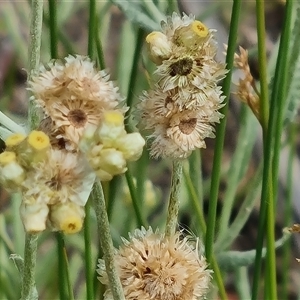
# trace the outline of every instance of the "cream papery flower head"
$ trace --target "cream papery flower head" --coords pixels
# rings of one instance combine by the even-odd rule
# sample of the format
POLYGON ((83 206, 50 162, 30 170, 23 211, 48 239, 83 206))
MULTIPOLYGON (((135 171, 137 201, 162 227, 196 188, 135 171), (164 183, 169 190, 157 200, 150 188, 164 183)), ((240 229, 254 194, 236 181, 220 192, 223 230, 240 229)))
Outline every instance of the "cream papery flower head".
POLYGON ((205 140, 206 137, 214 138, 214 128, 212 124, 217 123, 222 118, 222 114, 218 112, 218 109, 223 106, 222 101, 223 99, 219 97, 218 88, 211 91, 209 100, 201 93, 197 96, 190 94, 190 101, 184 104, 181 103, 181 99, 175 90, 163 92, 158 85, 155 89, 144 93, 138 106, 138 111, 140 115, 140 123, 145 129, 149 129, 152 132, 147 136, 151 143, 150 150, 150 154, 156 158, 160 157, 181 158, 187 157, 191 152, 197 148, 206 148, 205 140), (197 103, 197 109, 188 108, 185 106, 193 101, 197 103))
MULTIPOLYGON (((197 246, 192 244, 186 237, 182 238, 180 233, 178 232, 168 238, 156 231, 155 233, 151 228, 147 230, 143 228, 140 230, 135 230, 133 234, 129 236, 129 240, 123 239, 123 245, 115 252, 115 259, 119 276, 122 284, 126 300, 195 300, 203 298, 208 291, 211 278, 211 272, 207 267, 206 259, 200 254, 197 246)), ((99 260, 97 272, 100 274, 99 280, 105 285, 109 284, 104 262, 103 260, 99 260)), ((113 299, 110 288, 108 288, 104 296, 104 300, 109 300, 113 299)))
POLYGON ((50 149, 46 159, 36 164, 27 172, 25 181, 22 183, 23 193, 23 200, 26 204, 43 203, 48 205, 52 205, 69 201, 81 206, 84 206, 91 191, 95 176, 89 167, 83 155, 79 154, 74 154, 63 151, 50 149))
POLYGON ((46 117, 50 117, 51 122, 46 123, 48 126, 46 133, 61 141, 63 141, 67 150, 76 150, 78 147, 79 140, 84 130, 90 125, 98 125, 100 119, 103 111, 116 108, 120 103, 122 99, 118 92, 118 90, 109 79, 109 75, 104 71, 99 71, 95 68, 94 63, 87 57, 78 55, 74 56, 70 55, 63 60, 52 61, 48 66, 41 67, 39 72, 33 74, 29 82, 29 87, 37 104, 42 108, 46 117))
POLYGON ((225 98, 222 94, 221 88, 217 84, 226 74, 225 63, 220 63, 215 60, 217 45, 213 34, 215 30, 208 29, 203 23, 195 20, 194 16, 183 14, 182 18, 175 13, 171 17, 167 17, 167 22, 162 22, 162 34, 150 33, 147 38, 151 40, 153 46, 150 50, 150 57, 158 65, 155 73, 158 79, 152 90, 143 94, 140 98, 141 102, 138 106, 138 118, 142 127, 151 131, 148 137, 152 142, 151 147, 151 155, 155 157, 185 158, 190 155, 193 150, 206 147, 205 138, 214 136, 214 124, 219 122, 223 116, 218 110, 224 106, 223 102, 225 98), (167 49, 167 42, 171 45, 165 56, 161 55, 163 49, 167 49), (160 47, 161 52, 155 48, 160 47))

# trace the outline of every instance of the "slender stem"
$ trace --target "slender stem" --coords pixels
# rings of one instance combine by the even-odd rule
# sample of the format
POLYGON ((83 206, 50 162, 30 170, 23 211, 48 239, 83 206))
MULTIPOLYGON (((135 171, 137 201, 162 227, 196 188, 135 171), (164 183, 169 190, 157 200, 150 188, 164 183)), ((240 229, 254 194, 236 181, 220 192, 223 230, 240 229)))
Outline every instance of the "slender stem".
POLYGON ((57 26, 57 8, 56 1, 58 0, 48 0, 49 12, 49 19, 50 39, 50 44, 51 54, 51 58, 56 58, 58 57, 57 48, 58 36, 57 31, 58 33, 57 26))
MULTIPOLYGON (((29 299, 37 299, 37 294, 35 286, 35 271, 36 265, 37 243, 38 235, 26 233, 25 239, 24 260, 24 268, 22 276, 22 280, 21 297, 22 300, 29 299)), ((43 1, 36 0, 32 0, 32 12, 30 28, 29 56, 29 75, 33 71, 38 69, 40 55, 41 37, 42 27, 43 5, 43 1)), ((38 120, 35 104, 33 100, 29 100, 28 110, 29 124, 30 128, 36 128, 38 120)))
POLYGON ((35 285, 35 271, 36 263, 37 245, 38 235, 36 234, 32 234, 26 233, 25 241, 24 262, 24 266, 22 278, 21 300, 26 300, 37 299, 38 297, 35 285))
POLYGON ((264 131, 267 131, 268 124, 269 118, 269 104, 268 91, 267 70, 266 49, 265 40, 266 42, 265 22, 265 18, 264 1, 260 0, 256 0, 256 13, 257 27, 258 49, 258 57, 260 77, 260 98, 259 96, 260 102, 260 115, 259 117, 264 131))
MULTIPOLYGON (((139 28, 137 34, 137 38, 136 43, 133 60, 131 71, 129 84, 127 96, 127 105, 130 109, 126 112, 126 116, 129 116, 131 112, 133 105, 133 99, 135 87, 137 82, 138 72, 138 66, 143 46, 144 38, 145 33, 143 29, 139 28)), ((128 132, 132 131, 130 124, 125 124, 125 127, 128 132)))
POLYGON ((179 11, 178 6, 178 1, 176 0, 167 0, 168 4, 167 13, 171 15, 173 11, 174 12, 178 12, 179 11))
MULTIPOLYGON (((31 76, 31 72, 37 70, 39 65, 40 56, 41 38, 42 31, 43 11, 43 1, 37 0, 32 0, 32 6, 31 10, 32 12, 30 28, 29 56, 29 77, 31 76)), ((39 119, 36 109, 34 100, 29 98, 28 111, 29 125, 31 129, 36 128, 38 123, 39 119)))
POLYGON ((133 206, 135 213, 138 225, 138 227, 145 226, 146 224, 146 222, 142 213, 142 211, 140 207, 139 200, 137 196, 136 189, 134 184, 133 179, 129 170, 125 173, 125 175, 130 193, 132 201, 133 206))
MULTIPOLYGON (((254 270, 254 276, 252 286, 252 300, 257 299, 260 279, 262 256, 263 241, 265 232, 267 208, 268 204, 267 201, 273 201, 273 197, 268 200, 267 196, 270 196, 271 190, 270 184, 271 184, 269 176, 271 171, 270 166, 271 154, 266 145, 272 143, 270 132, 268 137, 269 105, 267 78, 266 70, 267 70, 266 54, 265 41, 265 26, 264 3, 263 1, 257 0, 256 3, 257 25, 258 45, 258 57, 260 69, 260 113, 259 117, 263 132, 264 150, 264 156, 263 177, 261 201, 259 219, 257 243, 254 270)), ((272 150, 272 147, 268 148, 272 150)))
MULTIPOLYGON (((187 185, 190 200, 192 203, 193 209, 197 217, 197 222, 198 220, 202 233, 203 237, 205 238, 206 232, 206 225, 202 209, 198 197, 199 197, 191 179, 188 175, 188 174, 184 167, 183 172, 184 178, 187 185)), ((211 266, 214 272, 214 278, 217 284, 219 291, 220 298, 223 300, 227 300, 227 296, 222 277, 221 273, 214 254, 212 256, 212 261, 211 266)))
POLYGON ((93 58, 94 52, 94 38, 96 31, 96 1, 94 0, 90 0, 89 3, 89 23, 88 42, 88 54, 91 59, 93 58))
MULTIPOLYGON (((296 152, 296 140, 297 128, 296 124, 290 124, 289 141, 289 145, 290 149, 289 151, 287 172, 286 201, 284 211, 284 224, 287 228, 292 223, 293 209, 292 201, 293 195, 293 186, 294 182, 293 173, 294 168, 293 167, 294 159, 296 152)), ((289 270, 290 266, 292 250, 292 244, 290 239, 283 245, 283 260, 282 264, 283 270, 289 270)), ((282 290, 281 299, 288 299, 289 276, 289 272, 283 272, 282 277, 283 275, 282 283, 283 281, 282 287, 283 286, 282 290)))
MULTIPOLYGON (((221 164, 223 149, 224 137, 225 135, 226 117, 228 109, 228 105, 225 105, 222 112, 225 116, 217 128, 216 140, 213 164, 212 178, 211 180, 210 199, 209 204, 208 219, 207 232, 205 244, 206 256, 210 264, 212 260, 213 246, 215 233, 216 213, 217 207, 221 168, 221 164)), ((229 38, 227 54, 226 58, 227 68, 229 71, 225 79, 224 78, 223 89, 224 94, 228 100, 228 97, 230 92, 232 69, 234 57, 235 48, 237 37, 239 18, 240 9, 241 5, 241 0, 234 0, 232 10, 232 14, 229 34, 229 38)))
MULTIPOLYGON (((280 142, 282 130, 282 122, 287 82, 287 77, 288 45, 290 32, 290 28, 292 8, 292 1, 287 1, 286 5, 284 26, 280 42, 275 72, 271 101, 270 116, 267 124, 262 122, 264 138, 264 169, 259 226, 257 246, 252 292, 252 299, 257 299, 258 289, 260 279, 261 257, 265 227, 265 223, 267 220, 267 264, 269 268, 267 273, 268 289, 267 297, 271 299, 277 299, 276 266, 275 247, 274 249, 275 240, 274 225, 275 223, 274 210, 277 193, 278 163, 280 149, 281 147, 280 142), (274 155, 272 156, 272 149, 274 149, 274 155)), ((257 17, 259 26, 258 28, 261 38, 258 45, 265 43, 265 32, 264 25, 259 23, 264 21, 264 5, 258 1, 257 6, 257 17)), ((266 63, 262 64, 264 59, 266 62, 266 53, 259 49, 259 57, 261 57, 262 62, 259 62, 261 68, 265 69, 266 63)), ((261 86, 267 86, 267 78, 260 78, 266 82, 261 82, 261 86)), ((268 98, 262 98, 261 102, 268 102, 268 98)))
POLYGON ((68 270, 66 269, 65 250, 64 235, 60 232, 56 232, 55 234, 57 245, 58 268, 58 270, 60 275, 58 279, 58 287, 61 300, 67 298, 68 293, 66 287, 67 289, 68 283, 67 276, 68 270))
POLYGON ((172 177, 171 184, 171 191, 169 201, 168 212, 165 232, 165 236, 167 236, 167 237, 172 235, 176 232, 178 220, 179 207, 179 203, 180 199, 179 200, 181 184, 182 176, 182 160, 174 160, 173 163, 172 177))
POLYGON ((96 47, 97 53, 97 55, 99 63, 101 69, 105 69, 106 66, 104 57, 104 53, 102 43, 100 38, 100 34, 99 21, 98 22, 99 17, 97 16, 96 15, 96 17, 97 22, 95 23, 99 25, 97 27, 96 25, 95 40, 96 47))
POLYGON ((93 276, 92 255, 91 244, 92 246, 91 233, 91 221, 90 204, 90 200, 88 200, 85 206, 85 213, 84 232, 85 252, 84 257, 85 255, 85 264, 86 286, 86 299, 94 299, 93 276))
POLYGON ((68 258, 66 250, 64 243, 64 238, 63 240, 63 254, 64 266, 66 278, 66 285, 68 292, 68 299, 70 300, 74 300, 74 295, 72 286, 71 281, 70 275, 69 268, 68 258))
POLYGON ((109 280, 110 286, 114 300, 124 300, 125 298, 123 292, 122 286, 119 278, 114 259, 114 249, 112 240, 110 232, 110 226, 107 214, 106 209, 105 201, 102 187, 100 182, 96 182, 94 186, 92 197, 97 220, 98 232, 99 237, 101 246, 104 254, 104 259, 106 268, 106 272, 109 280))

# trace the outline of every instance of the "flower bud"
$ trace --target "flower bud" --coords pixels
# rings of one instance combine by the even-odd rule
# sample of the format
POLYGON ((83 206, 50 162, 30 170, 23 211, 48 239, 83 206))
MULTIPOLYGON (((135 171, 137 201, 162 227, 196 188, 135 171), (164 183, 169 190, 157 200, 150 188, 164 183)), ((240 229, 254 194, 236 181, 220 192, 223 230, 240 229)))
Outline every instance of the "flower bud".
POLYGON ((125 173, 127 169, 126 166, 126 161, 124 158, 123 153, 119 151, 112 148, 108 148, 110 149, 104 149, 101 151, 100 168, 105 171, 112 175, 116 175, 120 174, 125 173))
POLYGON ((139 159, 142 153, 144 145, 145 145, 145 141, 138 131, 133 133, 127 134, 118 139, 117 144, 118 149, 123 153, 125 159, 131 161, 135 161, 139 159))
POLYGON ((26 136, 24 134, 20 133, 16 133, 10 136, 5 140, 5 144, 7 148, 11 148, 10 149, 15 147, 19 145, 21 142, 25 140, 26 136))
POLYGON ((75 233, 81 230, 83 224, 83 220, 85 215, 84 208, 72 202, 66 202, 68 203, 61 204, 61 203, 51 206, 49 219, 55 231, 56 230, 63 231, 64 233, 69 234, 75 233))
POLYGON ((201 22, 196 20, 187 26, 182 26, 175 30, 174 35, 174 39, 176 44, 184 46, 188 48, 192 48, 196 47, 197 48, 202 41, 207 37, 209 33, 208 28, 201 22))
POLYGON ((16 160, 16 155, 14 152, 8 151, 4 151, 4 152, 0 154, 0 180, 4 186, 4 187, 8 189, 10 188, 15 189, 16 185, 20 185, 24 180, 25 176, 24 170, 19 164, 16 160))
POLYGON ((25 231, 31 233, 37 233, 42 231, 46 229, 46 220, 48 215, 49 209, 47 205, 43 204, 38 204, 36 203, 28 205, 23 202, 20 208, 20 212, 24 227, 25 227, 25 231))
POLYGON ((161 32, 157 32, 155 31, 147 35, 146 40, 148 47, 151 60, 156 64, 159 65, 163 62, 162 61, 169 58, 171 54, 171 44, 168 40, 167 36, 161 32))
POLYGON ((104 146, 106 148, 108 148, 113 147, 115 140, 126 133, 125 129, 124 128, 124 118, 123 114, 119 111, 107 111, 103 113, 103 119, 101 124, 97 130, 97 134, 101 142, 104 146))

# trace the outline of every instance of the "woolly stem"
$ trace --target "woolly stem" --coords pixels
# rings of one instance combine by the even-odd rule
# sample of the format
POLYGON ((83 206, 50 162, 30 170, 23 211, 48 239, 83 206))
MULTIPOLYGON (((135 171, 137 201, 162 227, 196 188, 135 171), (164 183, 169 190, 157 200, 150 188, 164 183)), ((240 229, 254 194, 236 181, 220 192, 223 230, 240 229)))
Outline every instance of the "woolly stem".
MULTIPOLYGON (((29 299, 37 299, 37 293, 35 285, 35 269, 36 265, 37 243, 38 235, 26 233, 25 241, 24 260, 24 268, 22 276, 21 298, 22 300, 29 299)), ((32 0, 32 12, 30 30, 29 57, 29 74, 38 68, 40 56, 41 37, 42 29, 43 1, 36 0, 32 0)), ((33 100, 29 100, 28 114, 29 118, 29 124, 30 128, 35 128, 38 122, 38 118, 33 100)))
POLYGON ((173 163, 173 168, 171 186, 171 191, 169 200, 168 213, 165 232, 165 236, 170 236, 176 232, 177 223, 178 223, 179 201, 179 194, 181 185, 182 171, 182 161, 180 160, 174 160, 173 163))
POLYGON ((27 232, 25 240, 24 262, 24 266, 22 278, 21 296, 21 300, 29 300, 38 299, 38 297, 35 285, 35 277, 34 279, 35 274, 36 260, 37 247, 37 243, 38 235, 36 234, 28 234, 27 232))
POLYGON ((106 209, 105 200, 102 187, 100 182, 96 182, 94 186, 93 193, 92 197, 97 221, 98 233, 100 240, 101 247, 104 254, 104 259, 106 268, 106 272, 109 280, 110 287, 114 300, 124 300, 125 298, 123 292, 122 286, 117 272, 115 263, 114 258, 114 249, 111 235, 110 230, 110 226, 108 218, 106 209))
MULTIPOLYGON (((32 12, 30 30, 29 54, 29 77, 31 76, 31 72, 38 69, 40 57, 41 37, 42 31, 43 9, 43 1, 36 0, 32 0, 32 12)), ((34 101, 33 99, 29 99, 28 110, 29 125, 31 129, 36 128, 39 120, 34 101)))

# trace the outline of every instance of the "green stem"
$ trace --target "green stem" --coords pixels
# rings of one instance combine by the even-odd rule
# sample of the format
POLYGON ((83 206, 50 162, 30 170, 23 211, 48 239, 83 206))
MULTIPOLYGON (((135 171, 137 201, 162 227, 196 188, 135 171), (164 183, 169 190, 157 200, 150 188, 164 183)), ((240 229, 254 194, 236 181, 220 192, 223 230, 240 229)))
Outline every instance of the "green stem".
MULTIPOLYGON (((127 105, 129 109, 126 113, 127 118, 129 116, 133 107, 133 99, 135 87, 137 82, 138 70, 138 66, 143 46, 144 38, 145 33, 143 29, 139 28, 137 34, 137 38, 136 43, 133 60, 131 71, 130 78, 127 95, 127 105)), ((131 124, 125 124, 126 131, 128 132, 132 132, 133 130, 130 125, 131 124)))
POLYGON ((26 233, 25 241, 24 262, 24 267, 22 277, 21 300, 27 300, 38 299, 38 297, 35 285, 35 273, 36 263, 37 245, 38 235, 36 234, 32 234, 26 233))
POLYGON ((58 286, 60 297, 60 299, 64 299, 68 298, 69 299, 72 292, 70 294, 70 283, 68 279, 69 277, 69 273, 67 267, 67 258, 65 250, 65 246, 64 237, 62 233, 60 232, 56 232, 55 236, 56 238, 57 246, 58 266, 58 270, 60 275, 58 279, 58 286))
POLYGON ((99 19, 96 15, 96 17, 97 22, 95 23, 99 25, 97 27, 96 25, 95 40, 96 47, 97 53, 97 55, 99 63, 101 69, 105 69, 106 66, 104 57, 104 53, 102 43, 100 37, 99 21, 97 20, 99 19))
MULTIPOLYGON (((210 194, 208 217, 207 228, 207 232, 205 244, 206 256, 210 264, 212 260, 214 237, 215 233, 216 213, 218 198, 218 194, 219 190, 221 163, 222 157, 226 123, 226 117, 228 109, 228 105, 225 105, 221 112, 225 115, 224 119, 221 122, 217 127, 216 134, 216 140, 214 156, 213 165, 210 194)), ((229 39, 226 59, 227 67, 229 71, 224 81, 223 86, 223 91, 227 100, 230 92, 232 69, 234 58, 235 48, 237 37, 238 30, 239 16, 241 4, 241 0, 234 0, 232 10, 232 14, 229 35, 229 39)))
POLYGON ((177 12, 179 11, 178 6, 178 1, 176 0, 167 0, 168 4, 167 12, 170 16, 173 12, 177 12))
MULTIPOLYGON (((284 211, 284 224, 286 227, 291 226, 292 222, 293 210, 292 202, 293 194, 293 183, 294 185, 293 170, 294 160, 296 152, 296 144, 297 128, 296 124, 291 124, 289 130, 290 128, 289 137, 289 148, 290 146, 288 161, 287 170, 287 174, 286 199, 284 211)), ((288 240, 283 247, 283 255, 282 270, 290 270, 291 254, 293 253, 291 240, 288 240)), ((283 272, 282 285, 283 286, 282 290, 281 299, 288 299, 289 276, 289 272, 283 272)))
POLYGON ((100 182, 95 182, 94 188, 92 197, 97 220, 98 232, 99 237, 102 250, 103 250, 106 269, 106 273, 107 273, 113 297, 114 300, 124 300, 125 298, 123 292, 122 286, 119 278, 114 259, 114 249, 112 240, 110 232, 110 226, 107 214, 106 209, 105 201, 102 187, 100 182))
MULTIPOLYGON (((205 238, 206 232, 206 225, 202 209, 200 204, 199 197, 191 179, 189 175, 188 177, 188 172, 187 172, 184 167, 183 172, 184 178, 187 185, 188 190, 189 194, 189 198, 191 202, 193 207, 193 211, 195 212, 197 219, 198 223, 199 222, 203 237, 205 238)), ((223 300, 227 300, 227 296, 222 277, 221 273, 214 254, 212 256, 212 261, 211 266, 214 272, 214 278, 217 284, 219 291, 220 298, 223 300)))
POLYGON ((57 9, 56 0, 48 0, 49 12, 49 20, 50 38, 50 42, 51 58, 58 58, 57 47, 58 38, 57 29, 57 9))
POLYGON ((173 160, 172 180, 171 181, 171 189, 169 201, 168 212, 165 233, 165 237, 166 235, 168 237, 176 233, 177 228, 179 208, 180 197, 179 199, 180 193, 181 184, 182 176, 182 160, 173 160))
MULTIPOLYGON (((256 258, 252 291, 252 299, 257 299, 259 281, 260 279, 261 257, 263 242, 265 223, 267 220, 267 264, 269 268, 267 273, 268 289, 267 297, 271 299, 277 299, 276 264, 275 247, 274 249, 275 239, 274 227, 275 221, 275 203, 277 195, 277 187, 279 162, 279 155, 281 146, 280 142, 283 124, 283 116, 287 82, 288 43, 289 41, 292 6, 292 1, 288 0, 286 4, 284 27, 280 42, 275 72, 271 101, 271 113, 267 124, 261 117, 263 127, 264 147, 264 168, 260 215, 256 258), (274 154, 272 158, 272 149, 274 149, 274 154)), ((263 3, 257 2, 257 14, 258 24, 264 21, 264 8, 263 3)), ((266 70, 266 56, 264 47, 259 48, 259 58, 262 60, 259 63, 261 68, 266 70)), ((265 38, 264 24, 260 24, 258 31, 260 39, 258 45, 265 43, 265 38)), ((261 86, 266 89, 265 96, 267 96, 267 78, 261 76, 261 86)), ((262 103, 268 102, 268 97, 261 99, 262 103)))
POLYGON ((125 173, 125 175, 130 193, 132 201, 133 206, 135 213, 138 225, 138 227, 144 226, 146 225, 146 221, 144 219, 140 206, 138 196, 137 198, 136 188, 134 184, 133 179, 129 170, 125 173))
MULTIPOLYGON (((63 254, 64 266, 66 277, 66 284, 68 291, 69 300, 74 300, 73 288, 72 288, 70 275, 69 268, 68 258, 65 246, 64 244, 63 248, 63 254)), ((63 242, 64 243, 64 239, 63 242)))
POLYGON ((89 3, 89 22, 88 41, 88 54, 91 59, 93 59, 94 51, 94 38, 96 31, 96 1, 94 0, 90 0, 89 3))
POLYGON ((92 243, 91 236, 91 221, 90 204, 90 200, 88 200, 85 206, 85 214, 84 231, 85 255, 85 264, 86 286, 86 299, 92 299, 94 298, 93 277, 93 272, 94 274, 92 263, 92 252, 91 247, 92 243))
POLYGON ((240 183, 241 178, 243 178, 248 167, 252 152, 253 146, 257 137, 257 133, 256 129, 257 121, 253 115, 252 111, 245 105, 243 105, 240 114, 239 119, 239 123, 241 127, 239 133, 236 148, 231 160, 231 164, 228 173, 227 185, 224 197, 223 205, 220 218, 219 225, 219 230, 218 234, 217 241, 224 239, 226 233, 228 229, 236 194, 238 188, 240 183))
MULTIPOLYGON (((41 39, 42 30, 43 12, 43 1, 37 0, 32 0, 32 6, 31 10, 32 12, 30 28, 29 56, 29 80, 31 75, 31 72, 37 70, 39 66, 40 55, 41 39)), ((28 117, 29 125, 31 129, 35 129, 38 125, 39 119, 35 105, 34 99, 29 99, 28 110, 28 117)))

